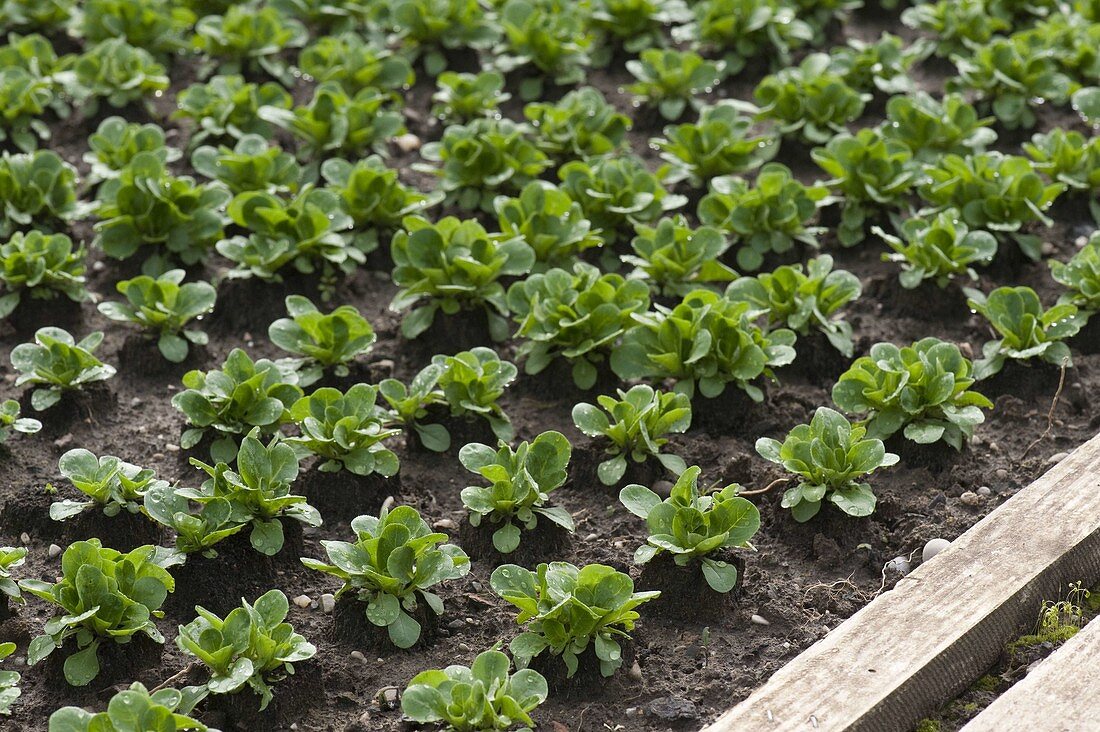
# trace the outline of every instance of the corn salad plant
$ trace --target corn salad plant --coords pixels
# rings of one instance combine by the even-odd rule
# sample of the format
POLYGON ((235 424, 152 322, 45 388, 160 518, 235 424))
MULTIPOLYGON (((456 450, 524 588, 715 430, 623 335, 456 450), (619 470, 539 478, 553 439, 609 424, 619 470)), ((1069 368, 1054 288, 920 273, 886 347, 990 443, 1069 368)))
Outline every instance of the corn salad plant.
POLYGON ((127 688, 116 693, 109 700, 106 711, 94 713, 80 707, 68 706, 57 709, 49 718, 49 732, 94 732, 101 730, 108 732, 139 732, 144 729, 146 724, 159 724, 163 730, 193 730, 197 732, 218 732, 189 716, 196 701, 189 689, 181 691, 171 688, 162 688, 150 692, 141 682, 135 682, 127 688))
POLYGON ((72 485, 89 499, 85 501, 64 500, 55 502, 50 506, 49 513, 52 520, 62 521, 93 508, 100 508, 107 517, 114 517, 124 510, 137 514, 141 509, 145 493, 150 489, 164 485, 165 481, 157 480, 153 470, 128 463, 115 456, 105 455, 99 458, 85 448, 75 448, 64 453, 58 461, 58 470, 72 485))
POLYGON ((754 97, 759 108, 758 117, 775 122, 780 133, 785 136, 794 136, 808 143, 823 144, 836 134, 844 132, 846 124, 855 120, 862 114, 866 103, 871 100, 871 95, 851 88, 842 76, 830 69, 831 61, 827 54, 814 53, 805 57, 801 63, 765 77, 755 88, 754 97))
POLYGON ((13 432, 30 435, 39 432, 42 427, 42 423, 36 419, 21 416, 21 408, 18 401, 10 399, 0 402, 0 445, 7 441, 13 432))
POLYGON ((813 149, 811 157, 831 178, 824 183, 842 196, 843 204, 841 221, 837 233, 841 246, 854 246, 864 239, 866 230, 865 221, 880 208, 896 209, 905 206, 905 198, 918 179, 918 169, 913 163, 911 150, 905 143, 886 137, 877 129, 861 129, 854 135, 842 132, 832 137, 824 147, 813 149))
POLYGON ((760 438, 756 443, 756 450, 764 459, 781 466, 800 482, 783 493, 781 507, 791 509, 793 519, 803 523, 816 516, 825 500, 847 514, 856 518, 870 515, 875 509, 876 499, 869 484, 861 479, 878 469, 896 464, 900 457, 886 451, 881 440, 867 437, 866 427, 850 424, 842 414, 827 407, 818 407, 809 424, 800 424, 790 431, 783 442, 769 438, 760 438))
POLYGON ((1011 236, 1030 259, 1037 260, 1041 254, 1041 242, 1038 236, 1023 232, 1024 226, 1036 221, 1048 227, 1054 224, 1045 212, 1066 188, 1063 183, 1047 183, 1027 158, 992 152, 965 156, 947 155, 924 168, 924 181, 918 188, 919 195, 936 211, 954 207, 961 213, 962 219, 970 228, 987 230, 999 236, 1011 236))
POLYGON ((513 424, 498 402, 499 398, 516 377, 518 369, 511 362, 503 360, 491 348, 477 347, 448 357, 441 354, 433 357, 432 364, 439 368, 437 385, 450 409, 451 417, 468 419, 480 417, 486 421, 498 439, 510 442, 514 435, 513 424))
POLYGON ((376 339, 373 327, 353 305, 342 305, 327 313, 321 312, 308 298, 298 295, 287 296, 285 303, 289 317, 277 319, 269 325, 268 336, 275 345, 297 357, 287 362, 298 374, 298 384, 308 386, 320 379, 324 371, 329 370, 337 377, 346 377, 350 374, 349 364, 369 352, 376 339))
POLYGON ((774 378, 773 368, 791 363, 795 356, 795 333, 787 329, 764 330, 755 321, 759 313, 748 303, 731 301, 712 291, 696 290, 689 293, 673 309, 657 305, 655 311, 635 317, 639 323, 627 332, 620 347, 613 352, 611 362, 612 370, 622 379, 647 378, 676 379, 675 390, 691 398, 697 388, 704 397, 713 398, 721 394, 731 382, 755 401, 763 401, 763 391, 753 381, 759 377, 774 378))
POLYGON ((228 276, 236 278, 257 278, 270 281, 280 281, 283 268, 292 267, 299 272, 308 274, 321 270, 322 294, 330 297, 337 272, 350 273, 366 261, 365 253, 348 241, 344 236, 353 226, 353 219, 345 213, 338 195, 330 190, 306 186, 296 195, 288 200, 265 191, 247 191, 234 197, 227 207, 228 217, 248 234, 223 239, 217 243, 217 252, 237 265, 228 276))
POLYGON ((144 275, 120 282, 115 286, 119 293, 126 297, 127 302, 110 301, 99 303, 98 310, 111 320, 133 323, 157 335, 157 345, 161 354, 170 362, 180 363, 186 360, 190 349, 189 344, 204 345, 208 342, 208 335, 200 329, 186 327, 189 323, 213 311, 216 300, 216 289, 207 282, 193 282, 181 284, 185 276, 184 270, 174 269, 154 278, 144 275))
POLYGON ((87 182, 94 183, 117 177, 121 171, 127 167, 139 153, 147 152, 155 155, 166 163, 181 159, 182 151, 167 145, 165 131, 158 125, 151 123, 141 124, 128 122, 121 116, 113 116, 105 119, 88 139, 89 150, 82 158, 92 169, 87 182))
POLYGON ((441 202, 445 196, 442 191, 423 193, 402 183, 398 177, 398 171, 387 167, 380 156, 372 155, 352 163, 340 158, 329 158, 322 163, 320 171, 327 188, 338 195, 344 212, 352 218, 353 230, 344 234, 354 248, 368 254, 377 249, 380 236, 392 234, 399 229, 405 217, 423 212, 441 202))
POLYGON ((1085 324, 1088 316, 1071 303, 1058 304, 1049 309, 1044 309, 1037 294, 1029 286, 998 287, 987 295, 976 289, 967 289, 969 307, 986 318, 998 338, 986 342, 982 348, 983 357, 973 365, 975 378, 984 379, 999 372, 1008 360, 1023 362, 1036 358, 1056 366, 1073 367, 1069 346, 1064 341, 1078 332, 1085 324))
POLYGON ((52 151, 40 150, 33 153, 20 154, 0 153, 0 236, 9 236, 17 230, 33 226, 37 230, 52 231, 65 222, 81 217, 87 208, 78 202, 76 189, 77 179, 76 170, 52 151))
POLYGON ((768 131, 754 131, 754 123, 734 101, 724 101, 701 109, 697 122, 665 127, 664 138, 656 138, 650 142, 661 150, 661 156, 671 167, 666 182, 673 183, 685 180, 694 187, 700 187, 715 177, 755 170, 775 156, 779 148, 779 139, 768 131))
POLYGON ((399 469, 398 457, 386 446, 385 441, 401 431, 387 427, 388 413, 377 403, 378 387, 360 383, 343 392, 333 388, 321 388, 297 401, 290 409, 291 420, 299 427, 300 434, 286 439, 289 443, 323 459, 318 469, 325 472, 335 472, 345 468, 352 474, 366 476, 376 472, 384 477, 392 477, 399 469))
MULTIPOLYGON (((21 589, 17 581, 12 578, 12 571, 24 564, 28 550, 24 547, 0 547, 0 606, 0 613, 7 612, 9 604, 14 601, 20 603, 25 602, 22 596, 21 589)), ((4 696, 0 691, 0 697, 4 696)))
POLYGON ((178 494, 201 505, 224 499, 230 504, 232 522, 250 525, 250 542, 253 548, 264 555, 273 556, 283 548, 284 530, 280 518, 294 519, 308 526, 316 527, 322 523, 318 510, 307 503, 305 497, 289 492, 299 473, 299 460, 290 444, 275 434, 266 446, 259 439, 259 428, 254 428, 242 441, 233 469, 223 460, 211 466, 195 458, 190 459, 191 464, 210 476, 199 488, 178 488, 178 494))
POLYGON ((432 97, 434 104, 431 110, 431 114, 447 124, 462 124, 478 118, 494 116, 499 113, 499 106, 511 98, 509 93, 503 92, 505 78, 498 71, 490 70, 475 74, 469 73, 443 72, 436 79, 438 90, 432 97))
POLYGON ((401 707, 405 716, 419 724, 440 723, 457 732, 476 732, 484 730, 509 730, 520 724, 532 728, 536 725, 530 715, 548 696, 547 682, 542 675, 530 669, 521 669, 510 675, 511 662, 505 654, 495 649, 479 653, 470 667, 454 664, 441 670, 435 669, 422 672, 412 678, 401 697, 401 707))
POLYGON ((424 160, 441 165, 437 168, 427 164, 417 168, 440 177, 440 187, 446 194, 446 201, 463 209, 491 211, 494 198, 498 195, 516 194, 526 185, 537 178, 552 162, 529 138, 529 127, 504 119, 478 118, 465 125, 448 125, 439 142, 428 143, 419 151, 424 160))
POLYGON ((628 280, 617 274, 603 274, 594 266, 578 261, 571 272, 563 269, 552 269, 542 274, 534 274, 510 286, 507 297, 508 307, 518 325, 516 336, 524 339, 516 354, 524 359, 525 373, 540 374, 555 358, 563 357, 572 364, 573 381, 581 389, 591 388, 597 380, 598 368, 625 331, 634 324, 633 315, 647 310, 649 305, 648 288, 639 280, 628 280))
POLYGON ((78 342, 71 334, 61 328, 45 327, 36 331, 34 341, 17 345, 11 352, 10 359, 13 366, 20 374, 15 383, 16 387, 28 384, 36 387, 31 394, 31 405, 37 411, 42 411, 55 405, 66 391, 79 390, 88 384, 112 378, 117 371, 114 367, 101 361, 94 353, 105 338, 103 332, 93 332, 78 342))
POLYGON ((724 76, 725 64, 721 61, 716 62, 708 61, 694 52, 652 48, 642 51, 638 59, 626 61, 626 69, 638 80, 626 89, 634 95, 636 103, 646 106, 656 107, 663 118, 672 121, 678 120, 689 106, 697 110, 702 105, 701 96, 713 90, 724 76))
POLYGON ((425 448, 437 452, 444 452, 450 448, 450 433, 444 425, 425 422, 429 415, 429 409, 435 405, 446 404, 446 396, 438 386, 439 378, 443 371, 443 366, 431 362, 415 376, 408 385, 394 378, 384 379, 379 385, 379 392, 389 407, 393 421, 414 433, 425 448))
POLYGON ((46 234, 36 230, 27 233, 15 232, 6 243, 0 245, 0 281, 5 291, 0 297, 0 317, 6 317, 12 313, 26 294, 34 299, 51 300, 62 294, 73 302, 80 303, 90 298, 85 287, 85 251, 83 247, 74 247, 72 240, 65 234, 46 234))
POLYGON ((566 562, 540 563, 534 572, 510 563, 500 566, 491 574, 491 584, 495 592, 519 610, 517 623, 526 627, 508 646, 518 666, 526 667, 533 658, 547 651, 553 656, 560 656, 566 665, 568 677, 572 677, 579 668, 580 658, 591 647, 598 660, 601 673, 605 678, 612 675, 623 663, 620 640, 629 640, 629 633, 640 616, 635 608, 660 596, 658 591, 635 592, 631 577, 605 565, 590 564, 580 568, 566 562))
POLYGON ((556 102, 530 102, 524 108, 524 115, 535 131, 535 145, 547 155, 559 163, 575 158, 595 157, 623 150, 626 146, 626 134, 632 127, 631 119, 615 109, 598 89, 591 87, 582 87, 569 92, 556 102))
POLYGON ((969 229, 957 209, 950 208, 933 215, 911 217, 902 222, 898 228, 899 237, 889 234, 876 225, 870 230, 884 241, 894 252, 883 254, 883 260, 900 264, 899 281, 903 288, 912 289, 918 287, 922 282, 932 280, 942 290, 956 277, 965 277, 973 281, 979 277, 971 265, 988 265, 997 253, 998 245, 997 238, 987 231, 969 229))
POLYGON ((636 484, 625 486, 620 493, 620 501, 630 512, 646 521, 649 534, 647 541, 635 551, 634 562, 644 565, 665 551, 669 553, 678 567, 698 562, 707 585, 717 593, 727 593, 737 585, 738 573, 734 565, 715 555, 724 550, 747 546, 760 525, 759 511, 750 501, 737 495, 741 488, 738 484, 731 484, 715 492, 702 492, 697 484, 701 468, 692 465, 681 473, 667 498, 663 500, 649 488, 636 484))
POLYGON ((974 428, 985 420, 981 409, 992 409, 993 403, 983 395, 970 389, 976 381, 972 362, 963 356, 955 344, 928 337, 901 348, 889 343, 877 343, 871 347, 869 355, 857 359, 848 370, 840 376, 832 391, 833 402, 849 414, 866 415, 862 422, 871 438, 885 439, 902 429, 905 438, 920 444, 930 444, 942 440, 959 451, 973 435, 974 428))
POLYGON ((665 213, 681 208, 688 202, 685 196, 670 193, 662 183, 667 174, 667 169, 663 168, 651 173, 642 160, 631 154, 595 158, 591 160, 574 160, 563 165, 558 171, 562 190, 580 204, 584 213, 599 230, 607 243, 612 244, 635 225, 653 223, 665 213))
POLYGON ((393 237, 390 250, 394 261, 393 280, 400 288, 389 307, 398 312, 414 307, 402 320, 401 333, 408 339, 416 338, 431 326, 438 311, 451 316, 465 309, 480 309, 485 312, 492 338, 502 341, 507 335, 508 303, 501 277, 522 275, 528 272, 534 263, 534 252, 522 239, 490 235, 475 219, 461 220, 454 217, 447 217, 433 223, 419 216, 405 218, 404 228, 393 237))
POLYGON ((493 546, 503 555, 515 551, 521 543, 521 528, 530 531, 535 529, 541 517, 572 533, 576 528, 568 510, 548 505, 549 493, 565 483, 572 448, 566 437, 554 430, 538 434, 531 442, 523 441, 514 449, 504 442, 496 449, 481 443, 468 443, 459 452, 459 460, 465 468, 489 482, 489 486, 468 486, 461 491, 461 498, 472 526, 477 527, 487 520, 490 526, 496 527, 492 535, 493 546))
POLYGON ((125 554, 103 546, 98 538, 72 543, 61 555, 61 575, 55 583, 29 579, 19 583, 23 590, 57 607, 56 614, 46 622, 42 634, 31 640, 27 656, 28 665, 33 666, 66 645, 77 647, 64 661, 63 670, 66 681, 73 686, 86 686, 98 676, 100 669, 98 650, 103 643, 129 644, 139 633, 162 645, 164 638, 153 620, 164 615, 159 609, 169 593, 175 590, 175 583, 167 569, 172 559, 157 547, 149 545, 139 547, 125 554))
POLYGON ((975 108, 961 94, 949 93, 938 100, 922 91, 891 96, 886 105, 886 122, 882 128, 883 136, 908 144, 916 160, 930 164, 945 154, 964 155, 973 152, 980 153, 997 140, 997 134, 990 126, 993 122, 993 117, 980 117, 975 108))
POLYGON ((247 688, 260 696, 259 711, 265 709, 273 697, 272 683, 294 673, 294 664, 308 660, 316 654, 316 648, 286 622, 290 604, 282 591, 274 588, 250 603, 242 599, 241 607, 233 609, 224 619, 200 606, 196 606, 197 617, 186 625, 180 625, 176 643, 181 651, 202 663, 210 671, 210 678, 205 685, 190 691, 200 700, 211 694, 235 694, 247 688))
POLYGON ((735 257, 738 267, 748 271, 759 269, 769 253, 782 254, 791 250, 797 242, 813 247, 818 246, 817 236, 825 229, 809 225, 819 208, 831 202, 827 188, 822 185, 806 186, 796 179, 787 167, 778 163, 767 163, 760 171, 753 184, 738 176, 722 176, 711 180, 709 193, 699 201, 697 212, 702 223, 727 233, 739 246, 735 257))
POLYGON ((628 468, 628 459, 640 464, 651 457, 656 458, 664 468, 674 474, 681 474, 687 467, 680 456, 661 452, 661 448, 669 442, 669 435, 685 433, 691 425, 692 413, 689 397, 681 393, 660 391, 643 384, 631 387, 628 391, 617 390, 618 398, 607 395, 597 397, 598 406, 583 402, 574 406, 572 413, 574 423, 581 432, 591 437, 606 441, 605 453, 610 456, 598 465, 597 474, 601 482, 607 485, 617 485, 628 468))
POLYGON ((645 281, 654 294, 669 296, 682 296, 695 289, 714 283, 730 282, 738 278, 738 274, 719 259, 733 244, 724 233, 711 226, 692 228, 681 214, 661 219, 656 226, 636 226, 636 235, 631 242, 633 253, 620 257, 624 263, 634 265, 634 269, 627 278, 645 281))
POLYGON ((494 204, 499 230, 504 238, 520 238, 533 250, 535 257, 532 272, 542 272, 552 267, 566 268, 584 252, 605 245, 601 234, 586 217, 580 203, 574 201, 569 195, 553 184, 539 179, 527 184, 517 197, 496 197, 494 204))
POLYGON ((833 270, 833 258, 829 255, 821 255, 807 262, 804 272, 802 264, 784 265, 771 272, 752 277, 747 276, 738 278, 727 287, 724 297, 735 302, 745 302, 766 315, 770 325, 784 325, 800 335, 806 335, 811 327, 823 333, 832 345, 846 357, 851 357, 853 350, 851 325, 843 319, 842 308, 860 297, 862 288, 858 277, 847 270, 833 270))
POLYGON ((232 148, 222 145, 216 148, 212 146, 199 146, 191 156, 192 167, 206 178, 219 181, 229 189, 234 195, 249 191, 265 191, 273 194, 292 193, 298 190, 301 177, 301 169, 294 157, 259 135, 249 134, 241 137, 232 148))
POLYGON ((172 397, 172 405, 183 413, 191 427, 181 434, 180 445, 185 450, 196 446, 208 431, 216 436, 210 452, 216 461, 231 462, 236 452, 235 436, 245 434, 257 426, 271 433, 290 420, 289 409, 304 394, 299 386, 297 373, 284 365, 265 359, 252 360, 243 349, 233 349, 221 367, 205 373, 195 369, 184 374, 183 385, 187 388, 172 397))
POLYGON ((378 517, 364 515, 352 520, 351 527, 356 539, 352 542, 322 541, 330 564, 306 557, 301 560, 305 567, 340 578, 344 582, 336 597, 349 595, 366 604, 365 615, 373 625, 386 629, 390 640, 399 648, 410 648, 418 641, 422 631, 421 623, 410 613, 417 612, 422 601, 435 616, 444 612, 443 600, 430 589, 441 583, 461 578, 470 571, 469 558, 457 545, 446 544, 447 536, 433 531, 414 508, 399 506, 391 510, 383 508, 378 517))
POLYGON ((1100 237, 1094 233, 1086 245, 1066 263, 1050 260, 1051 277, 1067 290, 1059 299, 1059 303, 1067 303, 1077 306, 1081 311, 1091 314, 1100 310, 1100 237))

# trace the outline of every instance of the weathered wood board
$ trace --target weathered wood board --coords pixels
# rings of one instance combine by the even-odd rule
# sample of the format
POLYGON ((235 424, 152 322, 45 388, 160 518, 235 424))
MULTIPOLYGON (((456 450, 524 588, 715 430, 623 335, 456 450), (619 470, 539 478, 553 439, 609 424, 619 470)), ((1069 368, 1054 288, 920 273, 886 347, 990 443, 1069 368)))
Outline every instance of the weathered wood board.
POLYGON ((762 687, 706 728, 705 732, 770 732, 774 730, 864 730, 904 732, 963 690, 995 661, 1004 645, 1034 622, 1042 600, 1060 598, 1069 582, 1082 581, 1088 586, 1100 579, 1100 439, 1097 435, 954 541, 948 549, 918 568, 773 675, 762 687))
POLYGON ((1100 622, 1091 622, 1002 695, 963 728, 962 732, 1004 732, 1008 730, 1040 730, 1044 732, 1083 732, 1100 729, 1100 622))

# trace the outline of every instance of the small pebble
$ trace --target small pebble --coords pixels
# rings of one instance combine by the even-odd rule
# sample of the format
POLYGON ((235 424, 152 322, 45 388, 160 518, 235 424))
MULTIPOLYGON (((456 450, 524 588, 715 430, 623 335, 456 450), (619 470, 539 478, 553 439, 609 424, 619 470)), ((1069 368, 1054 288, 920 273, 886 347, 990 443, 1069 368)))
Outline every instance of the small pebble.
POLYGON ((160 452, 152 454, 152 458, 155 460, 163 460, 165 457, 164 453, 158 453, 160 452))
POLYGON ((589 542, 598 540, 599 536, 595 533, 590 533, 584 537, 584 541, 589 542))
POLYGON ((458 528, 457 524, 453 520, 446 518, 435 521, 432 528, 448 530, 454 530, 458 528))
POLYGON ((165 448, 167 452, 179 452, 181 448, 177 445, 170 443, 166 443, 165 448))
POLYGON ((1069 456, 1069 452, 1059 452, 1050 456, 1047 460, 1047 465, 1054 465, 1060 462, 1069 456))
POLYGON ((56 544, 50 544, 48 548, 48 555, 51 559, 56 557, 62 553, 61 547, 56 544))
POLYGON ((911 566, 909 560, 903 556, 898 556, 889 561, 886 565, 885 569, 889 572, 893 572, 903 576, 908 574, 911 570, 911 566))
POLYGON ((58 438, 53 442, 54 446, 60 449, 64 448, 71 444, 73 440, 73 437, 71 433, 68 433, 58 438))
POLYGON ((466 624, 464 620, 459 618, 449 622, 446 627, 452 630, 458 630, 464 628, 466 624))
POLYGON ((392 685, 381 689, 377 696, 386 706, 393 706, 396 702, 398 698, 398 689, 392 685))
POLYGON ((999 468, 995 470, 995 477, 999 480, 1003 481, 1007 479, 1009 475, 1008 469, 1003 468, 999 468))
POLYGON ((131 407, 140 407, 144 402, 142 398, 136 396, 131 399, 130 404, 131 407))
POLYGON ((630 678, 636 681, 641 682, 643 678, 639 663, 636 659, 632 665, 628 672, 630 678))
POLYGON ((31 540, 30 534, 26 532, 22 532, 20 536, 20 542, 25 545, 30 544, 31 540))
POLYGON ((407 133, 394 138, 394 142, 401 151, 407 153, 418 150, 421 146, 421 141, 419 137, 411 133, 407 133))
POLYGON ((366 664, 367 660, 364 654, 357 650, 356 651, 352 651, 349 655, 352 659, 364 664, 366 664))
POLYGON ((980 486, 976 491, 979 496, 987 497, 991 495, 993 490, 988 486, 980 486))
POLYGON ((296 596, 293 600, 294 604, 300 608, 304 609, 309 607, 312 603, 312 599, 307 595, 303 595, 296 596))
POLYGON ((977 493, 970 491, 966 491, 960 495, 959 499, 961 503, 967 506, 972 507, 978 506, 981 501, 977 493))
POLYGON ((659 480, 653 484, 652 491, 662 498, 667 498, 670 496, 673 485, 669 480, 659 480))
POLYGON ((771 622, 762 616, 757 614, 753 614, 750 619, 752 623, 763 626, 769 626, 771 622))
POLYGON ((335 606, 335 599, 333 594, 329 593, 324 593, 320 599, 320 607, 324 613, 332 613, 335 606))
POLYGON ((93 263, 92 267, 93 271, 98 272, 104 271, 106 268, 106 264, 102 261, 98 260, 93 263))
POLYGON ((457 646, 458 649, 463 652, 469 652, 471 649, 469 645, 465 643, 459 643, 457 646))
POLYGON ((935 538, 928 541, 924 547, 922 553, 922 561, 927 562, 948 547, 951 543, 947 540, 942 538, 935 538))

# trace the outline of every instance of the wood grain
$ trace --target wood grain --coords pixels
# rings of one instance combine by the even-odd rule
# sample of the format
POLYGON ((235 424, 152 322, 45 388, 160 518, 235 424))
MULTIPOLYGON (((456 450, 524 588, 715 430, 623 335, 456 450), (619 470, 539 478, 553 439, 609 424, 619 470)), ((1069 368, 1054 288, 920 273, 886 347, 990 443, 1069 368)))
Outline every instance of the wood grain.
POLYGON ((1091 622, 1002 695, 963 728, 962 732, 1003 732, 1014 729, 1050 732, 1083 732, 1100 728, 1100 673, 1097 669, 1100 661, 1100 622, 1091 622))
POLYGON ((1003 646, 1034 623, 1042 600, 1061 597, 1068 583, 1081 580, 1089 587, 1100 578, 1100 435, 1096 436, 975 525, 932 560, 918 568, 774 674, 762 687, 706 728, 704 732, 741 732, 863 730, 904 732, 968 686, 995 661, 1003 646))

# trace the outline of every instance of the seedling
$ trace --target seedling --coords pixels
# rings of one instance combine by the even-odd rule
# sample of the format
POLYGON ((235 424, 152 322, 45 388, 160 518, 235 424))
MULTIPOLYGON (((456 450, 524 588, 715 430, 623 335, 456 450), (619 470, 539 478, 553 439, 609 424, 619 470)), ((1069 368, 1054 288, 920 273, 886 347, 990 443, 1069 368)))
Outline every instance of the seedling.
POLYGON ((972 363, 962 355, 957 345, 929 337, 902 348, 886 343, 874 344, 869 355, 857 359, 839 379, 832 392, 833 401, 846 412, 867 415, 863 422, 870 438, 885 439, 903 428, 906 438, 920 444, 930 444, 942 439, 957 450, 962 450, 963 442, 972 438, 974 427, 984 421, 983 408, 992 409, 993 403, 979 392, 969 390, 975 382, 972 363))
POLYGON ((156 277, 143 276, 121 281, 116 285, 117 291, 127 298, 127 303, 111 301, 99 303, 98 310, 112 320, 133 323, 158 334, 157 346, 161 354, 170 362, 179 363, 185 360, 189 352, 189 344, 204 345, 209 341, 205 331, 186 327, 189 322, 212 312, 216 299, 216 289, 206 281, 181 284, 185 276, 184 270, 174 269, 156 277))
POLYGON ((303 496, 291 494, 290 489, 299 472, 299 461, 293 448, 276 434, 266 446, 259 440, 259 428, 254 428, 243 440, 236 457, 236 471, 222 460, 213 466, 191 457, 190 463, 210 475, 200 488, 178 488, 177 494, 202 505, 224 499, 231 507, 230 522, 251 525, 250 542, 254 549, 268 556, 276 555, 284 545, 284 529, 280 518, 294 519, 308 526, 316 527, 323 523, 320 514, 303 496))
POLYGON ((443 543, 448 539, 445 534, 433 532, 415 509, 399 505, 391 511, 384 507, 377 517, 363 515, 353 520, 351 526, 356 535, 355 542, 321 541, 331 564, 308 558, 300 560, 306 567, 340 578, 344 583, 336 597, 352 592, 359 601, 366 603, 366 617, 373 624, 387 629, 390 640, 399 648, 410 648, 418 641, 422 630, 421 625, 410 613, 416 612, 422 600, 435 615, 442 614, 444 607, 441 597, 428 590, 438 584, 465 576, 470 569, 469 558, 457 545, 443 543))
POLYGON ((0 278, 7 292, 0 296, 0 317, 6 317, 12 313, 26 294, 35 299, 52 300, 63 294, 70 300, 78 303, 87 300, 89 296, 85 288, 85 250, 81 247, 74 247, 70 238, 63 234, 43 234, 37 230, 24 234, 18 231, 4 244, 0 246, 0 278))
POLYGON ((376 339, 374 329, 353 305, 341 305, 329 313, 322 313, 307 297, 292 295, 286 298, 285 304, 290 318, 282 318, 273 322, 268 329, 269 338, 278 347, 299 357, 293 360, 293 366, 299 375, 299 384, 307 386, 319 380, 325 370, 331 369, 334 376, 345 377, 350 373, 348 365, 360 356, 367 354, 376 339))
POLYGON ((531 669, 522 669, 509 675, 511 663, 506 655, 496 650, 490 650, 477 655, 471 667, 452 665, 442 670, 424 671, 413 677, 401 698, 402 710, 407 718, 419 723, 441 723, 456 731, 493 730, 508 730, 519 724, 527 725, 529 729, 536 725, 529 714, 547 698, 548 692, 545 678, 531 669))
POLYGON ((668 443, 670 434, 681 434, 687 431, 692 417, 690 399, 682 393, 658 391, 646 385, 636 385, 627 391, 617 390, 618 399, 603 394, 597 398, 598 406, 581 402, 574 407, 572 414, 575 425, 586 435, 596 438, 606 438, 610 444, 606 450, 610 457, 598 465, 597 472, 600 481, 606 485, 615 485, 621 480, 628 466, 628 458, 639 464, 653 456, 671 473, 680 474, 687 468, 684 460, 678 456, 660 452, 661 447, 668 443))
POLYGON ((294 664, 310 659, 316 654, 316 647, 295 631, 285 620, 289 610, 289 603, 283 591, 272 589, 251 604, 242 599, 241 607, 234 609, 223 619, 200 606, 196 606, 197 617, 189 624, 180 626, 176 644, 185 654, 193 656, 208 668, 212 677, 202 688, 190 690, 200 700, 209 694, 235 694, 247 687, 260 696, 260 711, 265 709, 273 697, 272 683, 294 673, 294 664))
POLYGON ((1029 286, 996 288, 987 296, 975 289, 966 289, 969 307, 986 318, 1000 338, 986 342, 982 348, 983 358, 974 364, 974 377, 980 380, 998 373, 1008 360, 1024 362, 1036 358, 1048 363, 1069 368, 1073 366, 1070 350, 1064 340, 1076 334, 1085 324, 1087 315, 1078 311, 1076 306, 1064 302, 1044 311, 1037 294, 1029 286))
POLYGON ((543 274, 534 274, 512 286, 508 292, 507 303, 518 325, 516 336, 525 339, 516 354, 523 358, 526 374, 539 374, 556 358, 563 357, 572 364, 573 381, 581 389, 592 388, 598 376, 598 367, 624 332, 634 324, 633 315, 645 311, 649 305, 648 288, 639 280, 628 280, 617 274, 602 274, 595 266, 578 262, 571 273, 563 269, 552 269, 543 274))
POLYGON ((632 630, 639 615, 635 608, 660 596, 660 591, 634 592, 634 584, 629 576, 604 565, 592 564, 580 568, 565 562, 541 563, 534 572, 512 564, 501 565, 491 574, 491 585, 498 595, 519 609, 517 623, 527 627, 509 646, 518 667, 526 667, 534 657, 548 650, 552 656, 561 656, 567 668, 567 676, 572 677, 579 668, 579 656, 593 646, 603 677, 611 676, 623 663, 619 639, 629 639, 628 631, 632 630))
POLYGON ((843 415, 827 407, 818 407, 809 424, 801 424, 792 429, 783 442, 769 438, 760 438, 756 443, 756 450, 764 459, 780 465, 798 479, 800 483, 784 491, 781 506, 791 509, 793 518, 799 522, 808 521, 818 513, 823 501, 828 501, 851 517, 869 516, 875 510, 876 498, 869 485, 860 479, 878 469, 896 464, 900 457, 886 451, 881 440, 866 437, 867 430, 864 426, 850 424, 843 415))
POLYGON ((521 540, 520 525, 529 532, 537 527, 539 515, 571 533, 575 528, 573 519, 565 509, 547 505, 549 493, 565 482, 572 448, 566 437, 558 432, 548 431, 536 436, 530 443, 525 441, 513 450, 506 442, 500 442, 498 449, 479 443, 466 444, 459 452, 459 459, 465 468, 490 482, 489 486, 468 486, 461 493, 462 502, 468 510, 471 525, 478 528, 485 519, 497 527, 492 536, 493 545, 502 555, 517 550, 521 540))
POLYGON ((61 328, 48 327, 37 330, 34 342, 19 344, 13 349, 10 356, 13 367, 21 373, 15 382, 16 386, 30 384, 36 387, 31 395, 31 405, 37 411, 42 411, 56 404, 64 392, 81 389, 88 384, 109 379, 116 374, 115 368, 99 360, 94 354, 104 337, 103 332, 93 332, 77 343, 71 334, 61 328))
POLYGON ((140 632, 161 645, 165 640, 153 621, 163 615, 159 608, 176 585, 166 568, 172 559, 157 547, 145 545, 125 554, 102 546, 98 539, 74 542, 63 553, 61 559, 61 576, 56 584, 27 578, 19 583, 22 589, 59 608, 59 613, 46 622, 43 634, 31 640, 26 661, 33 667, 72 638, 78 650, 67 657, 63 666, 65 679, 73 686, 87 686, 100 672, 98 649, 104 641, 127 645, 140 632))
POLYGON ((117 516, 123 509, 133 514, 140 511, 145 492, 149 489, 168 484, 155 478, 155 471, 125 462, 114 456, 106 455, 98 458, 87 449, 77 448, 68 451, 61 456, 58 463, 59 470, 77 490, 86 495, 91 500, 77 501, 67 499, 53 503, 48 512, 53 520, 62 521, 96 507, 100 508, 107 517, 117 516))
POLYGON ((633 514, 646 520, 649 536, 646 543, 636 550, 634 560, 638 565, 647 563, 664 551, 672 553, 676 566, 684 566, 698 560, 705 582, 717 593, 727 593, 736 586, 738 575, 735 565, 713 556, 720 550, 746 546, 760 526, 759 511, 751 502, 737 495, 741 488, 738 484, 731 484, 716 492, 703 494, 698 487, 699 467, 693 466, 681 473, 671 491, 669 498, 663 500, 651 490, 638 484, 627 485, 620 493, 620 501, 633 514))

